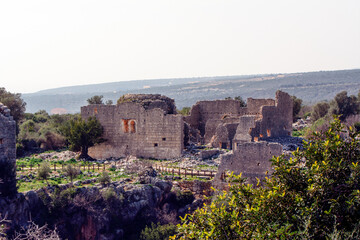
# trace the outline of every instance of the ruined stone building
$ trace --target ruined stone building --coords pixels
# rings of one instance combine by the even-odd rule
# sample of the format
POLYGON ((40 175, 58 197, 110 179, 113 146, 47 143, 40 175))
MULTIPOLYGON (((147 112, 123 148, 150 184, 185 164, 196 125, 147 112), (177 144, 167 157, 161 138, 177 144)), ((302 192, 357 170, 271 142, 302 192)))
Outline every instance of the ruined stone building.
POLYGON ((182 115, 176 114, 174 100, 160 95, 129 94, 122 97, 122 102, 116 105, 92 105, 81 107, 81 116, 85 119, 91 116, 96 116, 104 128, 104 137, 107 141, 89 149, 89 156, 99 159, 104 159, 114 157, 123 157, 129 155, 133 155, 138 157, 164 159, 175 158, 181 156, 184 146, 184 124, 182 115))
POLYGON ((292 129, 292 100, 288 93, 277 91, 275 100, 271 99, 257 99, 247 98, 247 107, 241 107, 239 101, 233 100, 200 101, 193 106, 190 112, 190 116, 185 117, 185 122, 187 122, 192 130, 190 133, 190 139, 193 137, 204 144, 209 144, 214 147, 226 148, 235 150, 239 144, 246 142, 254 142, 271 137, 287 136, 291 135, 292 129))
POLYGON ((207 144, 211 146, 236 150, 243 143, 260 141, 269 137, 286 136, 291 135, 292 125, 292 100, 287 93, 277 91, 275 99, 247 99, 247 107, 241 107, 239 101, 233 100, 200 101, 193 106, 188 117, 184 117, 176 113, 174 100, 161 95, 139 94, 128 94, 122 97, 117 105, 91 105, 80 108, 83 119, 94 116, 98 119, 104 128, 104 137, 107 141, 90 148, 89 155, 95 158, 101 159, 123 157, 129 155, 146 158, 167 159, 180 157, 185 146, 190 142, 197 144, 207 144))
POLYGON ((8 196, 12 195, 16 193, 16 132, 16 124, 11 115, 10 114, 10 110, 0 102, 0 197, 8 196))

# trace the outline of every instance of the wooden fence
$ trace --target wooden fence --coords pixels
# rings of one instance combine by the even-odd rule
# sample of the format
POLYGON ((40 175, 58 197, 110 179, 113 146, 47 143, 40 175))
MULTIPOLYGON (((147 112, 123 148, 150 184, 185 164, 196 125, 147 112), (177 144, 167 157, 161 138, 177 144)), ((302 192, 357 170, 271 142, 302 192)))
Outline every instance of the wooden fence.
POLYGON ((158 165, 154 165, 153 168, 158 171, 163 172, 164 172, 174 175, 172 176, 177 175, 181 176, 182 175, 186 177, 189 176, 194 177, 192 176, 197 176, 214 177, 217 172, 216 171, 204 170, 198 170, 182 168, 171 168, 158 165))
MULTIPOLYGON (((95 163, 91 164, 83 164, 85 165, 77 164, 71 164, 76 167, 80 170, 84 170, 93 171, 102 169, 105 170, 106 168, 106 166, 110 166, 110 164, 102 163, 95 163)), ((32 164, 27 165, 23 164, 17 164, 16 167, 17 171, 24 171, 28 170, 32 171, 32 170, 36 171, 40 166, 40 164, 30 165, 32 164)), ((56 171, 62 169, 60 170, 64 170, 64 168, 69 164, 55 164, 57 163, 51 164, 49 162, 49 165, 50 169, 56 171)))

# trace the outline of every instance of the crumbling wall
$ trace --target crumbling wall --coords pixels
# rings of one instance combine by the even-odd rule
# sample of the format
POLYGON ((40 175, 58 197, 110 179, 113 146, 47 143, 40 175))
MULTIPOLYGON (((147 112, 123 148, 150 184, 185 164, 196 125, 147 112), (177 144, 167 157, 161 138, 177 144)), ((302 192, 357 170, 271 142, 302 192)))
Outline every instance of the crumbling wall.
POLYGON ((214 187, 219 189, 223 188, 226 183, 225 179, 223 177, 223 173, 228 172, 232 172, 237 175, 242 173, 242 177, 247 178, 247 182, 253 184, 257 184, 257 179, 263 179, 267 174, 271 174, 273 171, 271 167, 271 162, 269 161, 273 156, 277 156, 281 155, 282 151, 282 147, 279 143, 257 142, 249 142, 247 143, 239 144, 236 150, 231 154, 222 155, 220 164, 216 175, 213 183, 214 187))
POLYGON ((202 101, 195 104, 191 110, 190 115, 184 119, 192 128, 199 130, 203 140, 200 144, 209 144, 214 147, 218 147, 220 139, 224 139, 224 137, 227 133, 229 139, 226 141, 229 149, 235 148, 236 144, 251 141, 258 141, 270 137, 286 136, 291 135, 292 127, 292 100, 288 93, 277 91, 275 100, 271 99, 259 99, 247 98, 247 107, 241 107, 239 101, 233 100, 202 101), (238 124, 236 131, 227 129, 228 132, 221 132, 220 125, 233 124, 231 128, 235 128, 238 124))
POLYGON ((15 195, 17 191, 16 188, 16 124, 11 115, 10 114, 10 110, 0 102, 0 197, 9 196, 15 195))
POLYGON ((277 91, 276 94, 275 106, 265 106, 261 107, 261 112, 262 118, 256 122, 256 127, 252 130, 251 134, 254 140, 260 139, 264 139, 270 137, 274 137, 287 136, 291 135, 292 129, 292 115, 293 109, 292 100, 289 94, 281 91, 277 91))
POLYGON ((239 116, 246 115, 249 110, 245 107, 241 107, 241 103, 236 100, 217 100, 215 101, 202 101, 198 102, 194 105, 190 111, 190 115, 184 119, 191 127, 199 130, 203 138, 204 136, 204 143, 209 143, 215 131, 217 126, 214 127, 219 120, 221 120, 227 115, 234 115, 239 116))
POLYGON ((275 100, 273 99, 258 99, 248 98, 247 101, 248 114, 251 115, 257 115, 261 114, 261 107, 264 106, 275 106, 275 100))
MULTIPOLYGON (((91 116, 95 116, 104 128, 104 137, 107 141, 97 145, 89 149, 89 155, 94 158, 101 159, 124 157, 128 155, 133 155, 139 157, 163 159, 168 159, 181 156, 184 145, 184 124, 182 115, 172 114, 166 114, 162 108, 152 108, 145 109, 143 105, 137 102, 132 102, 128 101, 117 105, 90 105, 81 108, 82 117, 86 119, 91 116)), ((147 106, 151 106, 150 102, 147 106)))

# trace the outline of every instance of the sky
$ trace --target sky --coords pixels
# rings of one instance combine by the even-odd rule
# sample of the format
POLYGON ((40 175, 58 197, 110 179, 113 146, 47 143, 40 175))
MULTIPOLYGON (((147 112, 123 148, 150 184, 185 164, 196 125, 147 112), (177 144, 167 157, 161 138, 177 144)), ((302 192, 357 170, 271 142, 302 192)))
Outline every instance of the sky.
POLYGON ((0 86, 12 92, 27 93, 57 87, 131 80, 190 77, 243 75, 250 74, 283 73, 349 69, 360 68, 360 0, 261 0, 121 0, 65 0, 59 1, 13 0, 0 2, 0 86))

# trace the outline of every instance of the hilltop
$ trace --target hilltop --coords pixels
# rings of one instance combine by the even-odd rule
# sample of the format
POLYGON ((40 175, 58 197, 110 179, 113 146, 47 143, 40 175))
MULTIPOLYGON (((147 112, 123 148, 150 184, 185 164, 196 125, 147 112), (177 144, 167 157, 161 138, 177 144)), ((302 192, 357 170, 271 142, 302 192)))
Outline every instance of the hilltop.
POLYGON ((33 113, 41 109, 51 112, 53 108, 64 108, 69 113, 75 113, 80 111, 80 107, 87 104, 86 100, 92 96, 97 95, 103 95, 105 100, 111 100, 115 103, 118 98, 124 94, 129 93, 162 94, 174 99, 178 109, 187 106, 191 106, 201 100, 208 100, 223 99, 226 97, 242 96, 243 100, 248 97, 261 98, 268 98, 273 96, 277 90, 281 90, 304 100, 305 103, 314 103, 323 100, 330 100, 339 92, 344 90, 351 94, 357 94, 360 88, 360 69, 348 70, 309 72, 299 73, 229 76, 206 77, 194 78, 162 79, 144 80, 126 81, 110 83, 65 87, 45 90, 29 94, 23 94, 23 98, 27 103, 27 112, 33 113))

